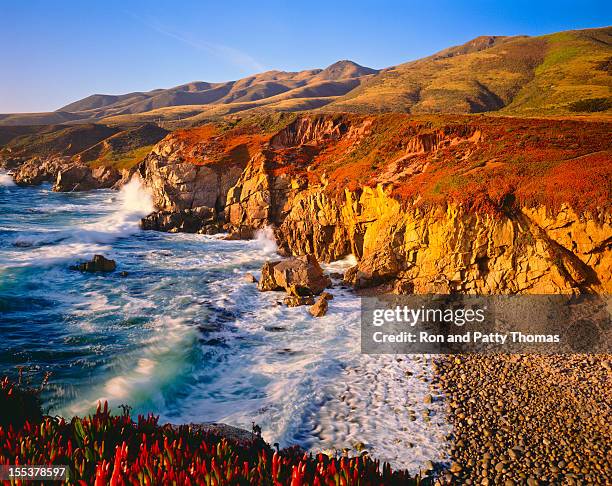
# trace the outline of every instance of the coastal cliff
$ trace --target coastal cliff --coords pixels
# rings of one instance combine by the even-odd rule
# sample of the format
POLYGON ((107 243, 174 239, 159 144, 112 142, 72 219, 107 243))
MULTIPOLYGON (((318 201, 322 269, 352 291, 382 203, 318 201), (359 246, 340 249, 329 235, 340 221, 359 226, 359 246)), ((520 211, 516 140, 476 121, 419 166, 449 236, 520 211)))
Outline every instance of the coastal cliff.
POLYGON ((118 187, 127 182, 134 172, 136 167, 153 146, 166 135, 168 131, 152 124, 121 128, 99 124, 85 124, 76 126, 20 127, 11 133, 2 133, 8 139, 0 148, 0 167, 12 171, 14 181, 19 186, 29 186, 52 182, 54 191, 60 192, 83 191, 105 188, 118 187))
POLYGON ((315 255, 320 261, 331 261, 353 254, 359 263, 345 274, 345 281, 359 288, 383 286, 383 290, 398 292, 539 293, 608 292, 612 291, 612 215, 610 211, 612 170, 612 143, 609 136, 609 122, 446 115, 271 114, 229 118, 171 132, 151 124, 122 128, 91 124, 14 133, 0 151, 0 166, 12 170, 15 182, 21 186, 52 182, 56 192, 120 187, 137 172, 151 190, 157 211, 143 220, 143 229, 210 234, 226 230, 231 238, 250 238, 258 228, 273 227, 280 252, 286 255, 315 255))
MULTIPOLYGON (((345 280, 358 287, 384 286, 397 292, 539 293, 610 292, 612 221, 609 206, 609 181, 612 168, 609 141, 601 135, 608 125, 595 123, 456 117, 417 118, 404 116, 307 115, 282 119, 272 131, 250 126, 219 129, 210 125, 173 133, 157 145, 143 163, 141 171, 153 191, 155 204, 160 210, 174 212, 211 209, 226 229, 238 237, 247 237, 260 227, 273 226, 280 250, 287 255, 314 254, 319 260, 332 261, 354 253, 359 263, 345 274, 345 280)), ((195 231, 211 232, 208 222, 195 231)))

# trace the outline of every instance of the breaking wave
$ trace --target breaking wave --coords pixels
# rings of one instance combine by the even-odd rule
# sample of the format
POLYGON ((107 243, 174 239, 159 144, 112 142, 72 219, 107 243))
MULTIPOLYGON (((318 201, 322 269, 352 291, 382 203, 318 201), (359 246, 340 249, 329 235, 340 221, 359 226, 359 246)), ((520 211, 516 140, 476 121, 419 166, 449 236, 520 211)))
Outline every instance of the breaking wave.
MULTIPOLYGON (((138 177, 134 177, 112 198, 111 205, 117 208, 109 211, 107 215, 87 223, 81 223, 77 220, 71 221, 59 229, 38 228, 20 235, 13 240, 13 246, 17 248, 24 248, 35 247, 26 252, 18 252, 12 256, 14 264, 19 265, 34 263, 41 265, 52 264, 59 259, 72 258, 76 256, 89 257, 97 252, 108 250, 108 245, 118 239, 132 235, 140 230, 140 220, 154 210, 151 194, 138 177)), ((86 201, 79 206, 83 210, 88 209, 90 204, 86 201)), ((54 212, 52 208, 48 212, 54 212)))
POLYGON ((15 186, 15 184, 12 178, 9 174, 2 172, 0 172, 0 186, 7 187, 15 186))
POLYGON ((275 237, 273 227, 267 226, 264 228, 256 231, 255 236, 255 241, 256 245, 261 251, 265 255, 272 255, 276 253, 278 249, 275 237))

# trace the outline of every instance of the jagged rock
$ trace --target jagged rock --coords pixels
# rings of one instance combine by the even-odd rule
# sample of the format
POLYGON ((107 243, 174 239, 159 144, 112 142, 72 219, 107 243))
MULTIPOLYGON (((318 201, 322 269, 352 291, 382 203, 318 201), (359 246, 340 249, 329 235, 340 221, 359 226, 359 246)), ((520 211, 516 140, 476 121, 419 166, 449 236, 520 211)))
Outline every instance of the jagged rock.
POLYGON ((66 164, 69 158, 65 157, 55 157, 46 159, 36 158, 29 159, 17 168, 14 173, 14 180, 16 184, 22 186, 39 185, 45 182, 51 182, 55 180, 58 172, 62 166, 66 164))
POLYGON ((320 298, 322 298, 328 301, 334 299, 334 296, 330 293, 325 291, 321 293, 320 298))
POLYGON ((257 279, 250 273, 246 273, 243 278, 244 278, 245 281, 249 283, 257 283, 257 279))
POLYGON ((324 316, 327 312, 328 308, 328 300, 327 296, 332 294, 325 292, 318 298, 315 304, 310 307, 309 311, 312 316, 316 317, 320 317, 324 316))
POLYGON ((243 228, 232 229, 228 235, 223 238, 226 240, 232 241, 239 240, 245 240, 252 239, 254 234, 254 230, 246 227, 241 227, 243 228))
POLYGON ((260 291, 281 290, 285 290, 290 296, 299 297, 303 297, 320 294, 323 290, 331 285, 331 281, 323 272, 315 257, 311 255, 296 257, 281 261, 271 262, 267 262, 263 265, 261 278, 258 287, 260 291))
POLYGON ((395 282, 392 293, 400 295, 411 294, 415 293, 414 292, 414 285, 412 281, 403 279, 399 279, 395 282))
POLYGON ((173 211, 157 211, 142 219, 141 224, 142 229, 169 232, 174 233, 178 232, 193 233, 214 234, 220 231, 215 212, 212 208, 204 207, 173 211))
POLYGON ((331 280, 323 272, 316 258, 312 255, 305 255, 284 260, 274 266, 274 280, 276 284, 292 294, 301 296, 308 295, 319 295, 323 290, 331 285, 331 280))
POLYGON ((283 288, 276 282, 274 274, 274 269, 281 261, 269 262, 269 261, 264 263, 261 272, 261 277, 257 288, 261 291, 268 291, 283 290, 283 288))
POLYGON ((315 303, 314 297, 310 296, 288 296, 283 299, 283 303, 289 307, 295 307, 305 305, 311 305, 315 303))
POLYGON ((57 192, 84 191, 102 188, 110 188, 120 180, 121 176, 120 172, 113 168, 101 166, 93 169, 90 166, 81 164, 75 164, 66 168, 62 168, 58 171, 53 190, 57 192))
MULTIPOLYGON (((186 425, 190 431, 203 434, 205 435, 210 434, 225 438, 243 444, 264 444, 263 439, 254 433, 254 432, 232 426, 223 423, 207 422, 202 423, 191 423, 186 425)), ((179 430, 179 426, 167 424, 163 427, 165 427, 177 434, 179 430)), ((182 424, 180 427, 184 427, 182 424)))
POLYGON ((372 287, 386 282, 396 277, 403 270, 403 263, 397 254, 392 250, 388 248, 364 258, 359 265, 348 270, 345 274, 344 280, 358 288, 372 287))
POLYGON ((183 131, 176 131, 158 143, 144 161, 142 170, 146 183, 151 189, 155 206, 162 210, 184 210, 204 206, 214 208, 218 213, 224 209, 228 190, 237 183, 247 161, 223 155, 223 150, 214 139, 196 139, 185 137, 183 131))
POLYGON ((116 268, 116 262, 113 260, 105 258, 103 255, 95 255, 91 261, 81 263, 75 266, 72 266, 71 269, 78 270, 82 272, 113 272, 116 268))

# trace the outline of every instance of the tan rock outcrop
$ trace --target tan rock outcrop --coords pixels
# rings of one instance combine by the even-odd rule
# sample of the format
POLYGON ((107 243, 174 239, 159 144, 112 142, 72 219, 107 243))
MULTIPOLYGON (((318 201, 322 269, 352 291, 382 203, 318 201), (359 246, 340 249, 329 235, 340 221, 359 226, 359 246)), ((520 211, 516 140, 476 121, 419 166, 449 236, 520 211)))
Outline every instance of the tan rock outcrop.
MULTIPOLYGON (((408 126, 394 141, 394 154, 366 185, 350 189, 327 177, 324 163, 334 167, 335 159, 351 151, 372 129, 373 119, 318 115, 299 117, 270 138, 268 144, 250 154, 243 164, 221 173, 210 167, 184 163, 183 149, 165 139, 148 158, 146 168, 159 207, 174 210, 188 208, 205 200, 216 208, 225 207, 225 219, 233 235, 249 237, 257 229, 270 225, 274 228, 280 254, 289 255, 310 255, 327 262, 352 254, 358 259, 358 265, 345 273, 344 280, 358 287, 384 286, 398 293, 563 293, 612 291, 612 216, 604 210, 596 214, 575 212, 567 205, 555 212, 543 204, 518 204, 511 190, 501 189, 494 211, 479 211, 443 198, 434 203, 420 204, 418 199, 402 199, 394 193, 393 185, 427 173, 429 164, 442 153, 450 165, 469 160, 470 154, 489 140, 487 133, 473 124, 459 123, 447 126, 431 124, 408 126), (317 153, 332 151, 318 162, 321 166, 313 169, 317 153)), ((288 282, 278 282, 279 263, 271 264, 259 285, 267 289, 292 289, 288 282)), ((495 171, 503 162, 478 159, 460 176, 469 177, 484 170, 495 171)), ((368 144, 358 152, 360 157, 370 155, 368 144)))
POLYGON ((77 163, 59 169, 57 173, 53 190, 57 192, 85 191, 94 189, 107 188, 113 187, 122 177, 121 172, 111 167, 106 167, 102 166, 94 168, 84 164, 77 163))
POLYGON ((321 295, 315 303, 315 304, 311 306, 309 310, 310 314, 314 317, 322 317, 327 313, 328 309, 328 300, 325 296, 321 295))
POLYGON ((331 285, 331 281, 329 277, 325 276, 316 258, 312 255, 305 255, 298 257, 290 258, 282 261, 273 267, 274 279, 278 286, 283 288, 292 295, 303 296, 320 294, 323 290, 331 285))
MULTIPOLYGON (((143 170, 145 181, 152 191, 154 204, 158 208, 164 210, 178 210, 191 209, 204 206, 214 208, 218 213, 224 210, 227 192, 231 187, 235 185, 243 171, 244 167, 239 164, 224 166, 200 164, 185 161, 190 152, 186 142, 180 139, 170 136, 156 145, 144 161, 143 170)), ((200 159, 205 162, 206 154, 199 154, 200 159)))
POLYGON ((24 162, 15 170, 13 175, 15 183, 20 186, 39 185, 45 182, 51 182, 55 181, 57 174, 69 161, 70 157, 57 157, 41 158, 35 157, 24 162))
POLYGON ((331 280, 323 272, 316 258, 312 255, 306 255, 275 262, 266 262, 262 268, 262 274, 258 287, 260 291, 279 290, 285 290, 290 296, 301 297, 321 294, 325 288, 331 286, 331 280))

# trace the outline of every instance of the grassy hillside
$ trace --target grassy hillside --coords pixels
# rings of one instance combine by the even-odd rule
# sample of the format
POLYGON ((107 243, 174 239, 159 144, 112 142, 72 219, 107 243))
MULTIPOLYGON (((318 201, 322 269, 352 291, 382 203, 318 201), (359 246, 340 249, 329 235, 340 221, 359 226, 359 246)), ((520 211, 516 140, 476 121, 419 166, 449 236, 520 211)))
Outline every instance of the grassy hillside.
POLYGON ((536 37, 518 36, 481 36, 461 45, 445 49, 431 56, 378 71, 344 60, 322 69, 313 69, 296 72, 268 71, 238 80, 218 83, 194 82, 172 88, 118 95, 93 95, 70 104, 53 113, 0 115, 0 125, 34 125, 102 121, 108 124, 138 124, 164 121, 171 129, 241 112, 306 111, 369 113, 396 112, 419 114, 430 113, 456 114, 494 112, 506 115, 536 117, 548 116, 612 118, 612 27, 601 28, 563 32, 536 37))
POLYGON ((120 131, 120 128, 97 124, 84 124, 74 126, 56 125, 46 126, 35 129, 31 128, 22 134, 9 127, 3 127, 0 133, 4 134, 0 138, 7 138, 0 150, 0 157, 22 158, 56 156, 71 156, 75 155, 120 131))
MULTIPOLYGON (((122 123, 132 123, 172 118, 186 111, 190 115, 207 113, 211 116, 261 107, 267 107, 293 99, 315 98, 319 99, 328 98, 327 102, 347 93, 356 87, 365 79, 379 72, 349 61, 339 61, 324 69, 316 69, 297 72, 269 71, 235 81, 218 83, 194 82, 168 89, 160 89, 145 93, 139 92, 122 95, 93 95, 61 108, 60 112, 70 112, 75 119, 88 120, 104 119, 122 123), (191 107, 196 107, 195 113, 191 107)), ((14 118, 7 118, 7 124, 11 122, 14 118)), ((45 120, 48 114, 40 119, 45 120)))
POLYGON ((81 162, 89 163, 94 166, 111 166, 117 169, 128 169, 142 161, 155 144, 167 135, 168 131, 156 125, 150 124, 146 124, 138 127, 124 130, 110 137, 105 139, 79 154, 78 157, 81 162))
POLYGON ((551 34, 543 37, 546 47, 544 59, 535 69, 533 79, 520 90, 509 105, 502 110, 503 113, 518 115, 529 115, 600 112, 612 110, 612 28, 551 34))
POLYGON ((449 49, 424 59, 400 65, 375 76, 351 92, 325 107, 325 110, 360 112, 377 112, 396 111, 412 113, 473 113, 499 110, 505 114, 539 116, 590 112, 591 106, 604 111, 612 108, 605 102, 611 98, 612 82, 610 75, 610 64, 612 57, 612 27, 560 33, 538 37, 499 37, 479 38, 464 45, 449 49))
POLYGON ((71 126, 60 125, 17 127, 10 126, 0 127, 0 165, 6 160, 23 161, 36 157, 43 159, 47 157, 71 157, 71 160, 98 166, 106 166, 121 169, 129 168, 142 160, 156 143, 167 135, 168 131, 152 124, 133 127, 108 126, 101 124, 80 124, 71 126))

